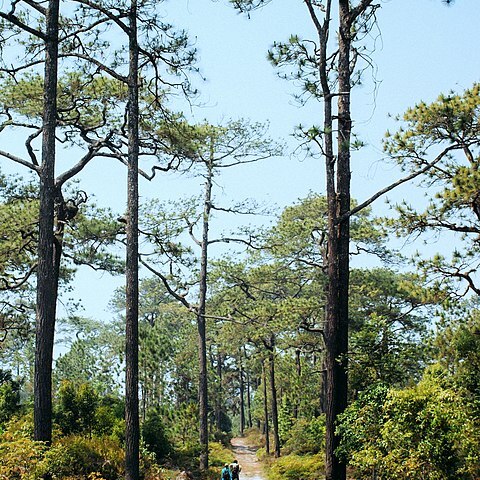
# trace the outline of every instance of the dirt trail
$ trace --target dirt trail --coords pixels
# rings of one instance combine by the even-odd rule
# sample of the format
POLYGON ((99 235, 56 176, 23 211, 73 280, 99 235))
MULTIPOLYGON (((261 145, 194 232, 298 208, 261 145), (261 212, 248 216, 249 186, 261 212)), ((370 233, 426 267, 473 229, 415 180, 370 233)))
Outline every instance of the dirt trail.
POLYGON ((237 437, 232 439, 231 442, 235 456, 241 467, 240 480, 266 480, 266 477, 264 476, 261 462, 257 460, 256 453, 256 449, 247 445, 245 439, 237 437))

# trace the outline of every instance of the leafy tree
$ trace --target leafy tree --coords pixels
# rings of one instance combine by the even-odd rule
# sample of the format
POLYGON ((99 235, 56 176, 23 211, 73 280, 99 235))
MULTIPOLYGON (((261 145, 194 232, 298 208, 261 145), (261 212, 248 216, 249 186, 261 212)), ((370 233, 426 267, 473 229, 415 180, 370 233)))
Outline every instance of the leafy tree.
POLYGON ((60 322, 59 341, 67 351, 59 355, 55 362, 54 379, 57 385, 64 381, 71 381, 77 384, 89 383, 97 391, 105 395, 116 393, 119 387, 119 381, 121 374, 119 356, 120 347, 117 330, 110 324, 80 317, 72 317, 60 322))
POLYGON ((419 186, 428 187, 426 207, 418 209, 406 201, 395 206, 399 216, 394 221, 396 234, 416 239, 428 234, 443 240, 442 247, 446 251, 450 250, 450 259, 439 253, 429 259, 417 255, 415 260, 419 268, 429 274, 431 279, 447 289, 452 296, 462 296, 470 291, 479 295, 475 273, 479 261, 478 222, 480 218, 478 180, 478 165, 480 93, 480 85, 475 85, 461 94, 451 93, 439 96, 437 100, 429 104, 421 102, 406 112, 399 120, 402 124, 399 130, 393 134, 387 133, 385 149, 407 171, 424 171, 424 175, 419 178, 419 186))
POLYGON ((10 372, 6 371, 0 370, 0 425, 3 425, 12 418, 12 416, 20 411, 20 394, 21 382, 13 380, 10 372))
POLYGON ((431 356, 427 343, 427 327, 433 316, 438 296, 422 285, 422 280, 418 275, 404 273, 400 274, 387 268, 353 269, 351 273, 350 293, 351 329, 351 347, 349 375, 350 397, 354 398, 357 393, 376 383, 392 386, 403 386, 419 378, 431 356))
POLYGON ((56 419, 64 435, 68 435, 74 433, 83 433, 92 434, 95 424, 95 413, 99 403, 99 396, 95 391, 91 385, 85 383, 81 384, 77 384, 72 381, 64 381, 60 386, 58 393, 58 404, 56 414, 56 419))
POLYGON ((346 414, 342 418, 341 429, 343 436, 342 453, 347 455, 351 465, 355 467, 360 478, 371 478, 373 473, 378 478, 402 479, 407 477, 433 479, 465 479, 478 476, 478 437, 475 426, 478 420, 473 413, 471 406, 461 390, 457 390, 441 369, 434 368, 427 372, 419 384, 404 390, 387 390, 378 387, 362 396, 347 409, 346 414))
POLYGON ((480 413, 480 377, 479 360, 480 323, 479 314, 474 302, 472 307, 469 303, 465 307, 467 311, 456 312, 441 323, 437 334, 433 342, 437 360, 448 373, 454 378, 457 385, 469 392, 472 404, 476 410, 480 413))
POLYGON ((171 447, 169 439, 165 431, 164 415, 160 412, 153 410, 151 410, 142 425, 142 437, 148 449, 154 453, 159 461, 164 460, 167 455, 171 452, 171 447))
POLYGON ((153 210, 154 203, 146 206, 141 230, 152 244, 156 258, 149 252, 141 255, 141 263, 162 281, 168 293, 196 316, 198 335, 199 371, 200 445, 201 445, 200 468, 205 471, 208 467, 208 400, 207 349, 206 336, 209 247, 214 243, 235 241, 244 242, 247 240, 221 237, 212 239, 209 232, 214 212, 221 211, 235 214, 252 214, 255 210, 247 205, 239 204, 229 208, 216 204, 213 191, 215 179, 223 169, 261 160, 279 153, 279 147, 266 137, 266 128, 259 124, 250 124, 244 121, 231 122, 224 126, 198 125, 192 130, 192 143, 195 147, 192 168, 205 178, 205 188, 199 207, 196 200, 177 202, 173 214, 165 212, 165 207, 157 204, 157 209, 153 210), (186 297, 192 281, 190 268, 198 263, 197 279, 193 279, 193 283, 198 285, 198 299, 194 304, 186 297), (185 230, 189 233, 190 241, 201 250, 197 258, 193 253, 192 248, 183 246, 182 241, 185 230), (159 218, 163 218, 167 222, 159 222, 159 218))
MULTIPOLYGON (((59 37, 59 0, 49 0, 47 9, 39 2, 33 2, 30 6, 37 16, 36 22, 30 23, 28 6, 14 2, 1 8, 0 17, 4 20, 1 36, 7 45, 17 40, 20 35, 31 35, 30 46, 25 47, 27 60, 21 67, 13 68, 3 65, 2 72, 13 74, 39 63, 35 56, 42 52, 44 60, 44 75, 42 121, 42 127, 29 137, 29 142, 42 133, 42 146, 41 163, 38 162, 33 150, 29 151, 31 162, 19 161, 39 174, 39 225, 37 283, 37 311, 35 362, 35 439, 51 443, 51 376, 58 279, 58 249, 55 245, 54 231, 55 175, 57 96, 58 51, 59 37)), ((17 159, 7 154, 7 158, 17 159)))

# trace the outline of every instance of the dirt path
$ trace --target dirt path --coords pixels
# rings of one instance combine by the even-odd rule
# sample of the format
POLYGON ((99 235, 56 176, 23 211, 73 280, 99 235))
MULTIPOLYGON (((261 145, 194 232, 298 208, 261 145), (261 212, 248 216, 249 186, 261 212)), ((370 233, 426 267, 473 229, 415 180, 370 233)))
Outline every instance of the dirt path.
POLYGON ((231 442, 235 456, 241 467, 240 480, 267 480, 263 473, 261 462, 257 460, 256 454, 256 450, 245 443, 245 439, 237 437, 232 439, 231 442))

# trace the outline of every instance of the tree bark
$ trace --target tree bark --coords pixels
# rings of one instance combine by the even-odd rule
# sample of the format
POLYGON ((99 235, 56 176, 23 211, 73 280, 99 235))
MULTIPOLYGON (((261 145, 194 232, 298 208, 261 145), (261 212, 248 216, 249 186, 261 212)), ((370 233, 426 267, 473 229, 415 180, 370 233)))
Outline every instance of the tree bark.
POLYGON ((42 143, 42 163, 40 172, 39 207, 39 230, 36 305, 36 339, 34 385, 34 439, 50 444, 52 439, 52 369, 57 293, 55 274, 54 218, 55 180, 55 139, 57 107, 58 45, 58 32, 59 0, 50 0, 48 6, 46 17, 46 26, 44 90, 43 132, 42 143))
POLYGON ((208 395, 206 341, 206 320, 205 316, 206 308, 208 253, 209 229, 209 221, 211 209, 211 198, 213 183, 213 138, 212 141, 211 161, 207 166, 208 171, 206 177, 203 220, 203 229, 201 245, 200 274, 199 285, 200 283, 199 304, 197 315, 198 341, 199 365, 199 417, 200 463, 200 471, 207 471, 209 463, 208 454, 208 395))
POLYGON ((346 480, 346 465, 340 461, 335 452, 339 444, 339 437, 335 434, 336 421, 347 405, 348 332, 349 249, 350 235, 349 215, 343 215, 350 210, 350 183, 351 179, 350 164, 351 121, 350 108, 351 76, 350 54, 351 48, 351 33, 350 4, 348 0, 339 0, 338 71, 338 119, 336 188, 335 197, 330 198, 329 215, 329 258, 328 265, 329 287, 327 306, 327 320, 325 332, 326 346, 326 418, 327 430, 326 453, 327 457, 326 468, 326 480, 346 480))
POLYGON ((138 209, 139 203, 138 194, 139 118, 138 89, 138 58, 139 52, 137 34, 137 0, 132 0, 130 5, 129 18, 129 66, 128 89, 128 175, 127 185, 126 270, 126 395, 125 413, 126 427, 125 451, 126 471, 125 476, 126 480, 139 480, 139 440, 140 436, 139 419, 138 372, 138 300, 139 296, 138 273, 138 209))
MULTIPOLYGON (((247 409, 247 417, 248 419, 247 424, 250 429, 253 425, 252 421, 251 402, 251 383, 249 371, 247 368, 246 375, 246 387, 247 409)), ((244 348, 244 353, 246 358, 246 353, 244 348)))
POLYGON ((265 445, 266 453, 269 454, 270 452, 270 448, 269 425, 268 405, 267 388, 267 382, 266 373, 265 360, 262 364, 263 388, 263 393, 264 415, 264 425, 265 441, 265 445))
POLYGON ((223 387, 222 383, 223 373, 223 358, 221 352, 217 351, 217 362, 216 366, 217 368, 217 382, 218 380, 217 392, 215 400, 215 419, 217 433, 222 431, 221 417, 222 409, 222 404, 221 400, 223 397, 223 387))
POLYGON ((240 401, 240 434, 243 435, 245 428, 245 406, 244 397, 245 393, 244 378, 244 370, 243 368, 242 353, 240 349, 239 354, 240 367, 239 372, 239 379, 240 401))
POLYGON ((278 405, 276 388, 275 377, 275 368, 274 353, 273 348, 269 352, 269 374, 271 397, 271 402, 272 418, 274 441, 274 455, 276 458, 280 457, 281 452, 280 451, 279 424, 278 426, 278 405))

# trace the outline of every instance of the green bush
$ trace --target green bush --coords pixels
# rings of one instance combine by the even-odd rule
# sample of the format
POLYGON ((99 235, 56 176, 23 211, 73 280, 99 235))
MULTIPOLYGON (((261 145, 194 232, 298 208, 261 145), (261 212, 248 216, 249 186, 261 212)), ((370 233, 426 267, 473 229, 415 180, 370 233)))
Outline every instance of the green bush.
POLYGON ((142 426, 142 434, 143 440, 148 450, 156 455, 157 460, 162 461, 172 452, 172 446, 168 437, 165 429, 163 416, 158 411, 150 411, 147 416, 147 417, 142 426))
POLYGON ((268 472, 268 478, 271 480, 317 480, 324 476, 324 455, 307 455, 303 456, 295 455, 288 455, 275 460, 268 472))
POLYGON ((62 438, 46 451, 44 458, 36 466, 33 478, 40 479, 47 473, 58 479, 67 477, 78 478, 84 478, 95 473, 105 480, 119 480, 124 474, 124 452, 119 443, 108 437, 99 437, 87 438, 76 436, 70 436, 62 438))
POLYGON ((20 393, 21 383, 12 379, 11 373, 0 369, 0 425, 5 424, 12 416, 20 411, 20 393))
POLYGON ((63 381, 58 392, 58 399, 56 407, 56 420, 63 433, 67 435, 78 433, 92 433, 96 424, 96 411, 100 401, 99 396, 90 384, 79 384, 69 381, 63 381))
POLYGON ((480 477, 480 447, 479 420, 463 390, 455 388, 450 379, 442 370, 437 367, 428 370, 421 382, 413 387, 401 390, 377 388, 366 393, 350 406, 342 417, 339 431, 343 440, 337 453, 355 469, 355 479, 371 479, 373 474, 380 480, 465 480, 480 477))
POLYGON ((282 451, 287 454, 315 454, 324 450, 325 426, 325 417, 323 415, 310 420, 304 419, 297 419, 292 425, 282 451))
POLYGON ((24 480, 32 478, 32 472, 41 460, 45 450, 45 445, 41 442, 32 441, 32 433, 33 429, 31 416, 26 416, 12 421, 6 424, 6 429, 0 437, 0 480, 24 480))
POLYGON ((232 462, 234 458, 233 454, 231 450, 224 447, 222 443, 216 442, 209 442, 209 462, 212 467, 223 467, 224 464, 228 462, 228 463, 232 462))

